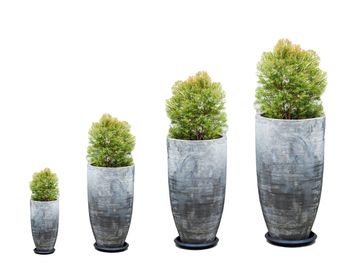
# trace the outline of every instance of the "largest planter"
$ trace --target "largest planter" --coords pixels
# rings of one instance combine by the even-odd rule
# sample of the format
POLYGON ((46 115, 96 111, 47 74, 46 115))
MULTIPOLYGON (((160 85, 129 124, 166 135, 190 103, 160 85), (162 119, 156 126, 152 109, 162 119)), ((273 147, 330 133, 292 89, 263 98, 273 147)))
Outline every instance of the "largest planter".
POLYGON ((258 181, 259 196, 264 217, 268 230, 266 237, 269 242, 277 245, 286 246, 301 246, 311 244, 315 241, 316 235, 311 230, 315 219, 319 204, 321 194, 324 160, 324 147, 325 117, 311 119, 295 120, 283 120, 266 118, 258 115, 256 117, 256 165, 258 181))
POLYGON ((171 206, 174 219, 179 235, 175 240, 176 245, 182 248, 191 249, 203 249, 212 247, 216 245, 218 241, 216 236, 221 219, 224 205, 226 181, 226 155, 227 151, 226 136, 219 139, 199 141, 181 140, 168 138, 167 142, 168 154, 168 178, 171 206))
POLYGON ((88 165, 87 169, 88 181, 88 200, 90 221, 92 229, 96 242, 94 245, 96 249, 105 252, 118 252, 126 250, 129 244, 125 242, 128 232, 131 220, 133 204, 134 188, 134 166, 122 167, 99 167, 88 165))

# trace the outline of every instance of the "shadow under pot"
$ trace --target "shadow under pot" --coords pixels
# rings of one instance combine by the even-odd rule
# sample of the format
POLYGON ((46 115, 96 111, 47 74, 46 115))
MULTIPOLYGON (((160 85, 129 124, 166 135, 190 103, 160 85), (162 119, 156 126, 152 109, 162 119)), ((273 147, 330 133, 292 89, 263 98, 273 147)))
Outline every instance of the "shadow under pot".
POLYGON ((30 200, 31 222, 31 226, 32 234, 35 245, 34 252, 38 254, 50 254, 54 253, 55 249, 54 247, 56 242, 58 232, 59 216, 59 200, 51 201, 38 201, 30 200))
POLYGON ((97 250, 105 252, 119 252, 127 250, 129 245, 125 240, 129 230, 132 214, 134 190, 134 166, 120 167, 99 167, 87 165, 88 187, 88 201, 90 221, 96 243, 94 245, 97 250))
POLYGON ((172 212, 179 236, 174 240, 176 245, 181 248, 188 249, 206 249, 216 246, 218 242, 216 235, 220 224, 224 205, 226 182, 226 173, 227 149, 226 137, 212 140, 182 140, 167 138, 168 160, 168 177, 169 189, 172 212))
POLYGON ((325 117, 309 119, 291 120, 270 119, 257 114, 256 119, 256 165, 260 203, 268 231, 265 236, 269 243, 280 246, 294 247, 310 245, 315 242, 317 235, 311 231, 318 209, 321 194, 324 162, 324 149, 325 117))

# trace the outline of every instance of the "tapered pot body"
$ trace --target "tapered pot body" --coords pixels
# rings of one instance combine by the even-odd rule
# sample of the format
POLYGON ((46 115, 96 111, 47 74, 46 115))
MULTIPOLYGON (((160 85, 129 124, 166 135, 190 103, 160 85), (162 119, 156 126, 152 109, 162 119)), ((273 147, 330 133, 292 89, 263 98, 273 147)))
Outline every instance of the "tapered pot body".
POLYGON ((134 191, 134 166, 122 167, 99 167, 87 165, 88 185, 88 201, 90 221, 95 240, 95 249, 106 252, 117 252, 126 250, 128 245, 125 241, 130 225, 132 214, 134 191))
POLYGON ((31 222, 31 226, 32 234, 35 245, 34 252, 38 254, 50 254, 55 251, 54 247, 56 242, 58 232, 59 216, 59 200, 51 201, 38 201, 30 200, 31 222))
POLYGON ((218 139, 200 141, 180 140, 168 138, 167 142, 168 156, 168 178, 171 206, 174 219, 179 235, 176 242, 177 245, 184 248, 196 249, 207 248, 216 245, 217 241, 216 235, 218 230, 222 215, 224 205, 226 182, 226 172, 227 150, 226 136, 218 139))
POLYGON ((265 220, 268 230, 268 241, 273 241, 286 240, 285 244, 300 245, 307 244, 301 240, 308 240, 313 233, 311 231, 316 215, 320 201, 322 184, 324 161, 324 149, 325 117, 311 119, 293 120, 283 120, 266 118, 258 115, 256 117, 256 164, 260 202, 265 220), (293 243, 288 243, 289 239, 293 243), (301 243, 297 242, 300 239, 301 243))

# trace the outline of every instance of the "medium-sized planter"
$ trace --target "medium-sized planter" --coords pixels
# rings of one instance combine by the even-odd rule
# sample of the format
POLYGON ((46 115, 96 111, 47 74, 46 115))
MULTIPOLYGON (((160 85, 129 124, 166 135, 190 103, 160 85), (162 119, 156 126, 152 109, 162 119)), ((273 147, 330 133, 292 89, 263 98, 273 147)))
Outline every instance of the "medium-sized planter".
POLYGON ((52 254, 55 250, 55 245, 58 232, 59 216, 59 200, 51 201, 38 201, 30 200, 31 216, 31 227, 33 239, 36 247, 34 250, 35 253, 40 254, 52 254))
POLYGON ((87 168, 88 184, 88 198, 90 222, 96 243, 94 245, 97 250, 105 252, 118 252, 125 251, 129 245, 125 240, 127 236, 131 221, 133 205, 134 187, 134 165, 125 167, 97 167, 88 164, 87 168))
POLYGON ((293 120, 284 120, 267 118, 257 115, 256 118, 256 161, 259 195, 262 209, 268 232, 265 236, 268 242, 281 246, 292 246, 290 247, 310 245, 315 242, 317 235, 311 231, 317 212, 321 195, 324 160, 324 147, 325 117, 309 119, 293 120))
POLYGON ((210 140, 181 140, 168 138, 168 175, 171 206, 174 219, 179 235, 175 240, 175 243, 178 247, 186 249, 206 249, 216 246, 218 242, 216 235, 220 224, 224 205, 226 182, 226 156, 227 152, 226 137, 210 140))

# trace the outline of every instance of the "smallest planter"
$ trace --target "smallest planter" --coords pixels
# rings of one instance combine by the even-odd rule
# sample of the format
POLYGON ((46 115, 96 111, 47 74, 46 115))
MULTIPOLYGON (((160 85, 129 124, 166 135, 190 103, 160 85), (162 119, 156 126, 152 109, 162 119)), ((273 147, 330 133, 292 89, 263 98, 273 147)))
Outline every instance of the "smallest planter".
POLYGON ((35 245, 34 253, 38 254, 45 255, 54 253, 56 240, 58 232, 59 215, 58 186, 58 180, 56 175, 50 171, 51 170, 47 168, 33 175, 33 179, 30 184, 30 187, 32 191, 32 195, 30 203, 31 221, 31 226, 32 234, 35 245))

